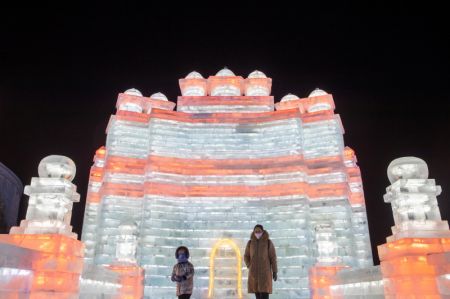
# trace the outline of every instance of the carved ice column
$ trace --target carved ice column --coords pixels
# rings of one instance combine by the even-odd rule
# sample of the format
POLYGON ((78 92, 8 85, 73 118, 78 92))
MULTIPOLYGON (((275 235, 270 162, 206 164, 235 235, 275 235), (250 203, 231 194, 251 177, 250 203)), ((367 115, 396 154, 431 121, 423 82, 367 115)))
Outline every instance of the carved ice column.
POLYGON ((116 238, 116 255, 114 261, 108 268, 120 275, 120 283, 121 285, 119 298, 123 298, 138 299, 143 297, 144 291, 144 270, 137 263, 136 257, 138 244, 138 228, 135 222, 131 221, 124 221, 118 226, 119 234, 116 238))
POLYGON ((388 176, 391 183, 384 197, 385 202, 391 203, 395 224, 392 228, 393 235, 387 238, 388 243, 378 246, 381 270, 384 281, 384 287, 386 298, 439 298, 446 294, 450 294, 450 283, 442 280, 450 274, 450 233, 447 221, 442 221, 436 197, 441 193, 441 188, 435 184, 434 179, 428 179, 428 167, 423 160, 413 157, 404 157, 392 161, 388 168, 388 176))
POLYGON ((71 183, 76 173, 76 168, 74 162, 70 159, 66 157, 53 155, 45 158, 40 162, 38 169, 39 177, 32 178, 31 184, 25 187, 24 193, 29 196, 28 207, 26 215, 26 219, 21 221, 20 227, 12 227, 10 233, 13 234, 61 234, 76 239, 77 235, 73 233, 70 225, 73 203, 80 201, 80 196, 76 191, 76 186, 71 183))
POLYGON ((320 223, 315 228, 315 236, 318 253, 316 265, 309 269, 309 274, 311 298, 316 299, 320 299, 331 298, 331 293, 330 286, 334 284, 335 282, 336 273, 346 267, 342 264, 342 260, 338 254, 338 245, 335 230, 330 223, 320 223))
POLYGON ((384 197, 384 201, 391 204, 394 218, 395 226, 392 227, 392 236, 387 238, 388 241, 394 241, 402 238, 423 237, 450 237, 449 226, 447 221, 442 221, 436 196, 441 195, 441 187, 436 184, 434 179, 428 179, 428 168, 426 163, 421 159, 413 157, 402 157, 391 162, 387 172, 391 185, 387 188, 384 197))
POLYGON ((338 248, 336 234, 334 229, 330 223, 324 223, 316 226, 315 232, 318 254, 317 260, 319 265, 327 266, 331 265, 335 265, 342 262, 340 257, 338 255, 338 248))

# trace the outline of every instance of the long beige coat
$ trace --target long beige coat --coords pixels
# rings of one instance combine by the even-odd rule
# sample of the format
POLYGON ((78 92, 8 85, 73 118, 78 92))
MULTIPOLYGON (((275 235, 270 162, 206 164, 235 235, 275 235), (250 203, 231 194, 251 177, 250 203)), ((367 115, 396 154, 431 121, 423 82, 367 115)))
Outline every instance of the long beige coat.
POLYGON ((263 234, 259 240, 255 237, 254 233, 252 233, 245 250, 244 259, 246 265, 249 270, 248 283, 248 293, 272 293, 272 282, 273 272, 278 272, 276 252, 273 243, 269 238, 269 234, 263 230, 263 234))

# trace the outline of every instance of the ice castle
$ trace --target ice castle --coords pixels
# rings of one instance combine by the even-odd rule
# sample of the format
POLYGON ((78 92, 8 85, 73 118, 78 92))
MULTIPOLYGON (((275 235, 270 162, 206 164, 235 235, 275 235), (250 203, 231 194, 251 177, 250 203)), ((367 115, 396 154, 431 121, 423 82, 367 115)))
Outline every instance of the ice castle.
POLYGON ((428 175, 427 163, 417 157, 404 157, 392 161, 387 172, 391 185, 387 187, 384 202, 391 204, 395 224, 386 243, 378 246, 380 266, 373 265, 361 178, 354 151, 344 145, 342 120, 335 114, 333 96, 317 88, 304 99, 289 93, 276 104, 270 93, 272 80, 259 71, 254 71, 245 79, 226 68, 206 79, 195 71, 179 81, 182 95, 177 99, 177 111, 172 111, 176 105, 159 92, 145 98, 137 89, 130 89, 118 95, 117 110, 108 123, 106 145, 96 151, 90 175, 81 242, 71 228, 72 206, 81 199, 72 181, 76 172, 75 163, 67 157, 55 155, 45 157, 39 164, 38 173, 24 189, 29 201, 26 218, 8 234, 0 234, 0 298, 59 299, 163 299, 175 297, 175 286, 170 280, 175 248, 181 245, 188 246, 196 272, 192 299, 249 299, 246 288, 247 270, 242 261, 243 251, 255 224, 263 224, 270 234, 278 255, 278 276, 271 299, 343 299, 366 298, 371 299, 450 298, 450 232, 448 222, 442 220, 436 198, 442 190, 428 175))
POLYGON ((134 221, 138 228, 138 263, 145 269, 145 295, 149 298, 174 298, 173 283, 168 279, 174 262, 174 249, 181 245, 189 246, 196 270, 194 298, 206 298, 213 293, 215 298, 249 298, 246 291, 247 268, 237 266, 254 225, 261 222, 269 232, 276 246, 280 271, 275 293, 271 298, 306 298, 310 296, 309 271, 318 259, 324 263, 360 268, 372 265, 372 258, 361 178, 354 151, 344 145, 343 137, 344 131, 339 115, 334 113, 333 96, 317 88, 305 99, 289 93, 274 105, 274 97, 270 95, 272 80, 260 71, 254 71, 245 79, 226 68, 205 79, 197 72, 192 72, 179 82, 181 93, 177 101, 177 111, 172 111, 176 105, 159 92, 145 98, 137 89, 130 89, 118 95, 116 114, 111 116, 107 129, 106 145, 96 152, 90 177, 83 229, 82 240, 86 247, 85 262, 102 265, 111 263, 116 251, 115 237, 122 222, 134 221), (318 237, 327 240, 319 243, 318 237))

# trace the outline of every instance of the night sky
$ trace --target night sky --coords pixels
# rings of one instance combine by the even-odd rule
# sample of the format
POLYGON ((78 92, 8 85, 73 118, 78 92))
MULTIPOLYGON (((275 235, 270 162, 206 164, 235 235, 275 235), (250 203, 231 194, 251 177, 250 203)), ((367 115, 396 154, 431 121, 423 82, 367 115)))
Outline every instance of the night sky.
MULTIPOLYGON (((178 80, 195 69, 207 77, 225 66, 245 77, 255 69, 261 70, 274 80, 272 92, 278 102, 287 92, 305 97, 317 86, 332 94, 345 128, 345 143, 355 150, 362 173, 374 256, 377 263, 376 245, 384 243, 393 221, 390 205, 383 202, 383 194, 389 184, 385 170, 392 159, 408 155, 420 157, 428 163, 431 176, 444 190, 438 198, 443 219, 449 220, 450 160, 449 33, 444 19, 429 15, 370 15, 362 14, 344 15, 343 11, 326 11, 285 7, 282 11, 256 3, 243 5, 228 1, 228 7, 206 10, 200 7, 174 11, 178 4, 172 3, 165 7, 144 8, 136 4, 127 4, 121 7, 91 6, 83 9, 67 7, 5 8, 0 24, 0 161, 16 173, 25 185, 36 175, 39 160, 50 154, 65 155, 73 159, 78 167, 74 183, 78 186, 82 201, 74 206, 72 223, 76 232, 80 235, 89 170, 95 150, 106 142, 105 131, 110 115, 114 113, 117 94, 131 87, 137 88, 146 96, 161 90, 174 102, 179 94, 178 80)), ((24 218, 27 198, 24 196, 19 217, 24 218)))

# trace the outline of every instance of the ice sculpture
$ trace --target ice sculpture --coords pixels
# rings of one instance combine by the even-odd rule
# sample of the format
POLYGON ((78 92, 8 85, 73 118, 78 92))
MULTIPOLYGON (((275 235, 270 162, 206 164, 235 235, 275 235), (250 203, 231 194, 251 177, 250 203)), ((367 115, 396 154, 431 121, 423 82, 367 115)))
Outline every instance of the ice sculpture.
POLYGON ((392 229, 393 236, 388 238, 388 242, 407 237, 450 237, 449 225, 447 221, 442 221, 436 197, 441 193, 441 187, 436 185, 434 179, 428 179, 428 168, 426 163, 421 159, 414 157, 402 157, 391 162, 388 168, 388 177, 392 185, 388 187, 384 199, 387 204, 391 202, 395 225, 392 229))
POLYGON ((387 243, 377 247, 381 263, 381 270, 384 280, 384 290, 386 298, 443 298, 450 295, 448 281, 445 281, 445 277, 450 274, 450 261, 447 257, 450 252, 450 233, 447 221, 442 221, 436 197, 441 192, 441 188, 435 184, 434 179, 428 179, 428 167, 424 161, 415 157, 404 157, 392 161, 388 168, 388 175, 391 185, 387 188, 384 198, 385 202, 391 203, 393 212, 395 225, 392 229, 393 235, 387 238, 387 243))
POLYGON ((39 165, 39 178, 32 178, 31 184, 25 187, 25 194, 29 195, 29 201, 26 219, 21 222, 20 227, 13 227, 8 235, 0 235, 0 247, 3 259, 0 260, 0 294, 2 298, 17 298, 22 296, 33 298, 72 298, 78 295, 79 280, 83 265, 83 254, 84 248, 81 242, 76 239, 76 234, 72 233, 70 222, 73 202, 78 202, 80 197, 76 190, 76 186, 71 183, 75 175, 76 169, 72 160, 66 157, 53 155, 42 159, 39 165))
POLYGON ((380 266, 373 266, 371 267, 356 269, 343 269, 339 271, 334 275, 332 284, 330 286, 330 292, 331 294, 329 298, 338 299, 351 299, 355 298, 374 299, 385 299, 384 290, 384 283, 380 268, 380 266))
POLYGON ((345 268, 339 255, 336 231, 332 224, 326 221, 321 221, 315 228, 315 237, 317 248, 317 261, 315 265, 309 269, 309 282, 311 293, 311 298, 318 299, 323 299, 330 298, 331 292, 330 286, 336 283, 336 274, 340 271, 345 268))
POLYGON ((118 226, 119 233, 115 239, 116 241, 116 249, 115 258, 111 265, 107 268, 119 274, 121 287, 119 291, 120 291, 118 298, 138 299, 143 297, 143 292, 144 270, 137 264, 136 257, 136 252, 138 241, 137 234, 138 234, 136 222, 131 221, 124 221, 118 226))
POLYGON ((372 265, 372 260, 361 177, 354 151, 344 146, 342 125, 339 115, 334 113, 334 102, 331 94, 316 92, 305 98, 291 96, 276 104, 270 95, 271 79, 257 71, 244 79, 225 69, 205 80, 197 73, 192 73, 179 81, 182 95, 177 99, 177 111, 173 111, 175 104, 162 98, 138 96, 120 93, 117 102, 118 112, 112 116, 107 127, 106 145, 96 152, 91 170, 82 238, 86 245, 86 264, 111 265, 115 263, 120 223, 136 222, 137 228, 137 262, 145 271, 145 297, 158 299, 173 298, 175 291, 170 276, 174 261, 173 252, 180 245, 188 246, 196 269, 194 299, 217 298, 251 298, 246 291, 247 268, 243 267, 239 270, 239 258, 256 223, 263 223, 270 233, 277 250, 280 272, 271 299, 310 298, 309 270, 316 265, 319 258, 332 263, 325 266, 337 270, 349 266, 356 269, 372 265), (144 108, 141 112, 120 109, 120 103, 134 101, 144 108), (325 232, 315 235, 318 227, 324 228, 325 232), (334 244, 330 252, 327 242, 334 244))
POLYGON ((317 245, 318 253, 317 260, 319 265, 335 265, 341 262, 340 258, 337 251, 338 250, 336 234, 331 224, 324 222, 315 227, 315 232, 316 230, 315 236, 317 245))
POLYGON ((20 227, 12 227, 10 234, 62 234, 74 238, 78 237, 72 231, 70 224, 72 212, 73 202, 79 202, 80 196, 76 191, 76 186, 70 182, 74 178, 76 170, 74 162, 70 159, 66 157, 53 155, 45 158, 41 161, 38 168, 39 174, 39 178, 33 178, 30 185, 25 187, 24 193, 29 196, 28 207, 25 221, 22 220, 20 227))
POLYGON ((97 298, 116 298, 139 299, 143 297, 143 284, 144 272, 142 268, 137 265, 136 256, 136 252, 138 241, 136 224, 132 221, 123 221, 118 228, 118 235, 113 238, 116 248, 114 261, 110 264, 105 266, 101 265, 86 264, 80 282, 80 298, 86 299, 97 298))

